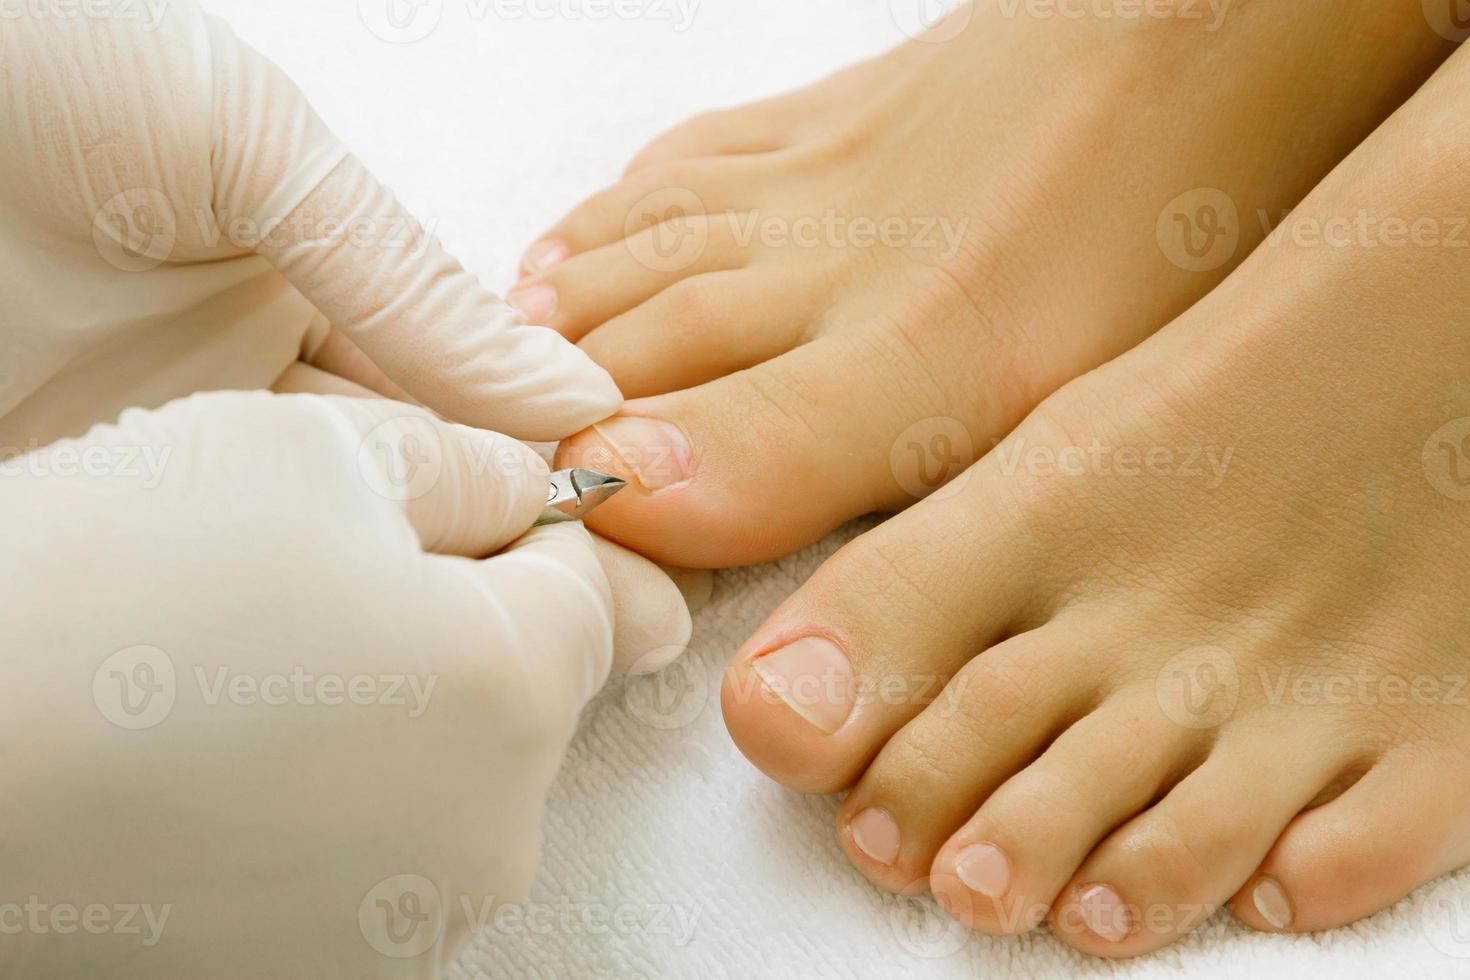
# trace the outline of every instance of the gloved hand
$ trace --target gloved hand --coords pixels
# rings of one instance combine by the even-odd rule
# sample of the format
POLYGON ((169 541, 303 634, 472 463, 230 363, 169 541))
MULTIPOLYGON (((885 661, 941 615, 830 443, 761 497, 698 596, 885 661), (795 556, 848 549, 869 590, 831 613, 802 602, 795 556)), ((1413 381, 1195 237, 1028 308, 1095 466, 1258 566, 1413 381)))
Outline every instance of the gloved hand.
POLYGON ((664 578, 610 582, 580 524, 525 531, 541 512, 548 486, 544 463, 516 440, 443 422, 424 410, 388 401, 260 393, 207 393, 144 411, 0 466, 0 513, 8 515, 1 605, 0 876, 0 975, 33 978, 439 978, 466 937, 530 884, 543 800, 584 703, 602 684, 614 655, 614 618, 624 658, 683 646, 690 625, 677 590, 664 578))
MULTIPOLYGON (((377 365, 397 387, 447 418, 526 439, 557 440, 615 412, 622 399, 608 375, 552 330, 531 326, 461 268, 330 133, 287 77, 191 0, 139 6, 138 18, 88 15, 88 3, 68 15, 18 3, 0 31, 0 445, 25 450, 60 436, 75 436, 131 406, 153 407, 200 390, 269 388, 300 358, 352 377, 352 365, 377 365)), ((360 373, 353 379, 383 389, 360 373)))

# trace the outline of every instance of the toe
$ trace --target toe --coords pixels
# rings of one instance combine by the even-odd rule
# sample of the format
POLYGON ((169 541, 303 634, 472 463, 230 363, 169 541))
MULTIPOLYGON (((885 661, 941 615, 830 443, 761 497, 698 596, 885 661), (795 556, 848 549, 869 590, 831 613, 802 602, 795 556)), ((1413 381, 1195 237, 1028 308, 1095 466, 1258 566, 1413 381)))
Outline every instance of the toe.
POLYGON ((745 250, 738 246, 728 222, 697 215, 685 219, 678 228, 663 226, 647 229, 630 238, 567 259, 546 272, 523 278, 506 296, 507 302, 519 309, 534 323, 551 327, 575 342, 597 327, 634 308, 679 283, 709 273, 738 268, 745 262, 745 250))
POLYGON ((821 337, 773 360, 696 388, 627 403, 623 414, 564 442, 559 464, 609 469, 635 484, 592 515, 589 525, 602 534, 664 563, 696 567, 719 567, 768 561, 806 546, 851 518, 912 503, 923 489, 909 478, 915 463, 908 449, 919 451, 928 486, 938 486, 969 464, 977 438, 957 419, 946 398, 919 380, 928 376, 917 351, 881 335, 840 334, 821 337))
POLYGON ((1305 747, 1299 725, 1268 735, 1258 732, 1218 742, 1207 760, 1154 806, 1132 819, 1102 842, 1077 871, 1050 913, 1054 935, 1086 953, 1112 957, 1134 956, 1164 946, 1204 921, 1245 883, 1287 823, 1355 762, 1346 746, 1327 738, 1305 747))
POLYGON ((1421 885, 1470 862, 1470 781, 1464 756, 1457 752, 1399 751, 1381 761, 1340 797, 1293 819, 1255 874, 1230 902, 1233 913, 1243 922, 1259 930, 1298 932, 1322 930, 1348 924, 1390 906, 1421 885))
POLYGON ((1011 631, 1027 598, 1025 567, 1004 520, 931 500, 861 537, 825 563, 804 587, 786 601, 738 653, 726 674, 722 691, 723 718, 736 744, 755 765, 783 784, 808 792, 832 792, 851 786, 891 736, 947 690, 949 698, 976 697, 981 705, 973 711, 1016 714, 1029 696, 1050 704, 1047 687, 1033 671, 1010 686, 989 683, 988 654, 978 658, 969 680, 951 685, 950 680, 974 655, 1011 631))
POLYGON ((820 310, 818 294, 787 276, 773 275, 765 268, 720 272, 681 281, 629 312, 592 331, 578 345, 613 377, 626 397, 639 398, 695 387, 781 356, 803 343, 820 310))
MULTIPOLYGON (((1058 895, 1096 844, 1184 775, 1201 756, 1203 735, 1168 723, 1150 699, 1125 695, 1113 698, 1060 734, 1037 758, 1046 741, 1007 748, 986 730, 997 726, 997 718, 975 717, 958 726, 928 721, 927 712, 886 748, 854 794, 863 795, 874 781, 885 799, 903 796, 907 804, 887 804, 913 821, 915 857, 933 856, 930 887, 952 916, 993 935, 1028 931, 1043 920, 1058 895), (917 751, 904 745, 912 739, 923 745, 947 747, 947 785, 925 773, 904 777, 917 751), (899 771, 881 773, 892 756, 899 771)), ((1086 634, 1071 634, 1069 663, 1041 666, 1039 685, 1071 689, 1070 712, 1084 711, 1096 684, 1086 666, 1086 634)))
POLYGON ((679 161, 649 168, 597 193, 572 210, 528 248, 520 263, 523 276, 544 273, 577 255, 633 237, 649 229, 668 224, 676 234, 659 242, 659 248, 667 248, 671 242, 685 243, 692 234, 687 224, 691 217, 726 213, 740 209, 751 187, 758 187, 765 170, 753 161, 761 158, 724 157, 705 160, 679 161))
POLYGON ((626 167, 626 174, 634 174, 662 164, 694 158, 766 153, 786 147, 805 119, 804 102, 789 95, 741 107, 709 111, 690 118, 651 141, 626 167))

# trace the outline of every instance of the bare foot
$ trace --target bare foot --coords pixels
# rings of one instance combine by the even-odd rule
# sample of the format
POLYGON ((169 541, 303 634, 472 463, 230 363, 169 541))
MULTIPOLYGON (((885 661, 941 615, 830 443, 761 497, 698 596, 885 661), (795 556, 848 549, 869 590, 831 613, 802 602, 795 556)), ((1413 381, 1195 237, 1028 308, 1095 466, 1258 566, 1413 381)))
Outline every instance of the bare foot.
POLYGON ((668 563, 715 566, 764 560, 801 547, 853 516, 902 508, 943 483, 989 449, 1055 388, 1138 343, 1217 284, 1273 223, 1419 85, 1450 48, 1412 3, 1346 5, 1329 0, 1234 4, 1216 32, 1207 21, 1008 17, 1012 5, 982 3, 961 35, 944 43, 915 42, 792 96, 694 119, 646 148, 622 181, 576 209, 531 248, 515 302, 582 344, 637 402, 565 448, 564 461, 606 467, 610 450, 639 485, 596 513, 595 529, 668 563))
POLYGON ((736 658, 722 690, 726 723, 743 752, 778 781, 811 792, 855 787, 839 809, 838 832, 853 863, 874 882, 894 890, 930 887, 952 914, 988 933, 1020 933, 1048 917, 1057 936, 1086 953, 1126 957, 1164 946, 1225 902, 1254 929, 1310 932, 1369 915, 1470 859, 1470 618, 1463 595, 1470 576, 1470 196, 1470 51, 1464 51, 1326 181, 1236 275, 1152 340, 1053 395, 992 453, 944 490, 849 545, 776 612, 736 658))

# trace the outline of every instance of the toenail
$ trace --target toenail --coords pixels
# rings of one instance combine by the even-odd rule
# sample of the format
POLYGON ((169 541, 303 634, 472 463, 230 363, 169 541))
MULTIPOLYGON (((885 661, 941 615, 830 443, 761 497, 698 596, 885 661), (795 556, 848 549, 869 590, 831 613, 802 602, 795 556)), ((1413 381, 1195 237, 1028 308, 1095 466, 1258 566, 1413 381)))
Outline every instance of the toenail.
POLYGON ((853 840, 859 849, 870 858, 883 865, 891 865, 897 858, 900 848, 900 838, 898 826, 890 814, 879 808, 869 808, 860 812, 849 825, 853 840))
POLYGON ((825 637, 808 636, 754 659, 751 666, 766 688, 781 699, 799 716, 829 736, 840 729, 852 712, 854 699, 852 669, 846 656, 836 644, 825 637))
POLYGON ((1258 912, 1274 929, 1286 929, 1291 925, 1294 915, 1290 901, 1284 889, 1273 877, 1261 877, 1252 892, 1253 903, 1258 912))
POLYGON ((569 256, 569 249, 565 243, 554 239, 548 239, 533 243, 527 250, 521 263, 524 268, 534 273, 544 272, 564 262, 569 256))
POLYGON ((1082 918, 1089 929, 1104 940, 1116 943, 1128 936, 1130 926, 1127 911, 1118 893, 1108 885, 1094 884, 1084 887, 1079 896, 1079 906, 1082 918))
POLYGON ((636 416, 616 416, 593 427, 612 447, 640 485, 646 490, 656 491, 687 481, 692 473, 693 463, 692 453, 681 430, 669 423, 660 420, 636 416))
POLYGON ((1003 852, 993 844, 984 842, 968 846, 959 852, 955 867, 957 877, 970 890, 991 898, 1002 898, 1008 890, 1010 881, 1010 865, 1003 852))
POLYGON ((534 323, 544 324, 555 314, 558 303, 558 294, 554 287, 546 285, 537 285, 513 290, 507 295, 507 301, 534 323))

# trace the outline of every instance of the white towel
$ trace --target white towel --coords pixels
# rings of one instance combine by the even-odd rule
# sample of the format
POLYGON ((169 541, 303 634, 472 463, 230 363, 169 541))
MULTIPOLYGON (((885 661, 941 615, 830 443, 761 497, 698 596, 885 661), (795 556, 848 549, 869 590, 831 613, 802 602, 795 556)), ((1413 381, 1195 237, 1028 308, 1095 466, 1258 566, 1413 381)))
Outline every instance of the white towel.
MULTIPOLYGON (((490 924, 465 961, 465 978, 656 977, 966 978, 1003 976, 1206 975, 1470 978, 1470 874, 1445 879, 1357 926, 1309 937, 1265 936, 1240 928, 1225 911, 1168 950, 1117 966, 1085 958, 1043 933, 1001 940, 962 931, 926 900, 893 898, 867 883, 847 864, 833 835, 834 800, 801 797, 764 779, 732 747, 719 716, 718 687, 723 665, 770 610, 857 528, 851 529, 774 566, 721 573, 712 605, 698 617, 693 654, 657 679, 615 680, 589 710, 549 804, 541 877, 519 911, 490 924)), ((787 90, 902 40, 886 0, 425 0, 401 36, 434 27, 421 41, 396 45, 381 41, 365 24, 384 28, 387 0, 303 4, 294 0, 209 0, 209 4, 296 78, 328 122, 472 270, 498 289, 509 285, 520 249, 578 199, 612 181, 643 141, 692 112, 787 90)))

